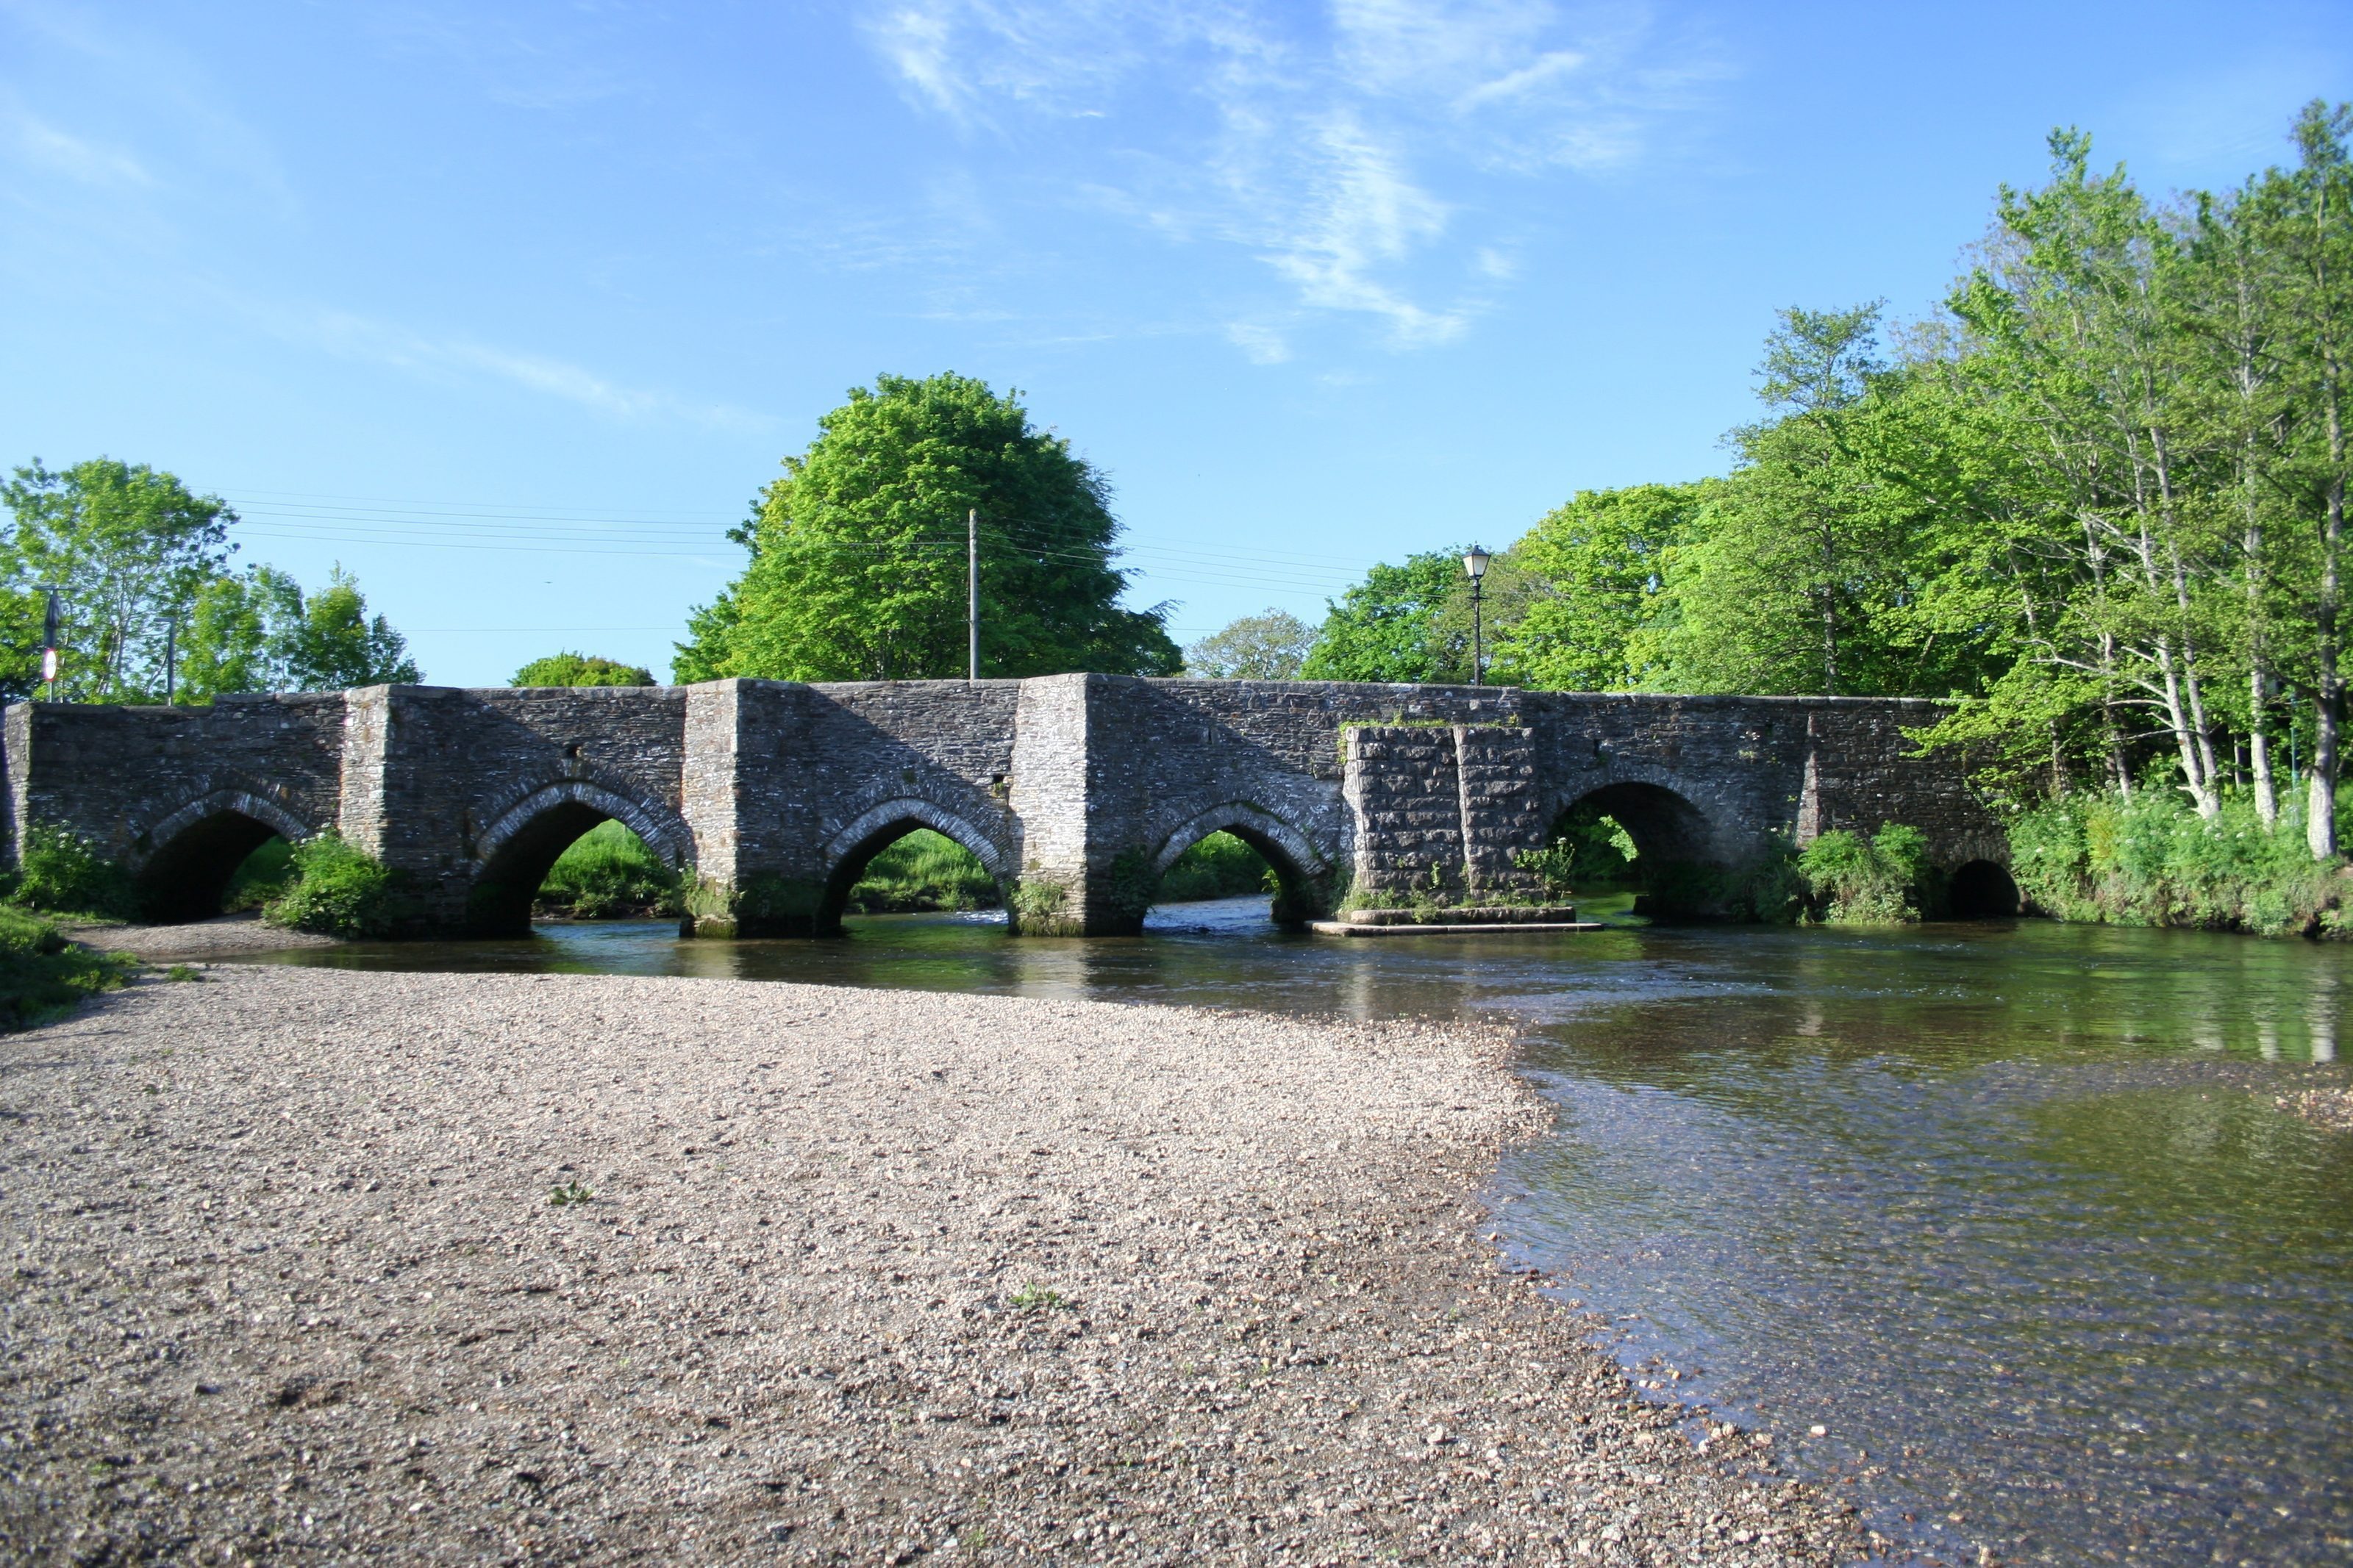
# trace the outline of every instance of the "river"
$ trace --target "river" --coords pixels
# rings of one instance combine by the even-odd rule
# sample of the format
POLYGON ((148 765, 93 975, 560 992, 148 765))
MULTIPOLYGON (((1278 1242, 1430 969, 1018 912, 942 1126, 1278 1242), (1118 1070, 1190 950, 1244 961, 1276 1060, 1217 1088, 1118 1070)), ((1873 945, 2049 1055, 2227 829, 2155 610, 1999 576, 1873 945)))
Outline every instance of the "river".
POLYGON ((1559 1111, 1551 1134, 1510 1154, 1494 1180, 1499 1235, 1514 1256, 1562 1275, 1561 1296, 1609 1324, 1602 1336, 1644 1388, 1774 1430, 1797 1472, 1854 1499, 1868 1521, 1930 1563, 2303 1563, 2353 1561, 2353 1135, 2321 1132, 2276 1108, 2278 1096, 2348 1079, 2336 1058, 2353 955, 2345 946, 2022 921, 1890 930, 1621 927, 1565 937, 1329 940, 1278 932, 1259 899, 1163 907, 1145 940, 1013 940, 988 916, 863 919, 841 942, 682 942, 667 923, 549 926, 530 942, 353 948, 272 954, 269 961, 368 966, 712 975, 1215 1005, 1353 1016, 1504 1016, 1522 1029, 1518 1067, 1559 1111))

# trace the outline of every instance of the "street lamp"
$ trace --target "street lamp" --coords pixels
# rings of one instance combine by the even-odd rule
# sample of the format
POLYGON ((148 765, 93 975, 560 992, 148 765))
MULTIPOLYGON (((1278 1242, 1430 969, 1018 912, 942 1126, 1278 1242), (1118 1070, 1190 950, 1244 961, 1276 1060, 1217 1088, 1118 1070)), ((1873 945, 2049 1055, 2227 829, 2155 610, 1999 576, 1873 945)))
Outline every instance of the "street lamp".
POLYGON ((1483 549, 1474 544, 1461 558, 1471 582, 1474 625, 1474 687, 1483 685, 1483 658, 1482 614, 1482 581, 1492 557, 1483 549))
POLYGON ((43 639, 42 680, 47 684, 49 700, 54 700, 56 681, 59 667, 60 620, 59 588, 49 584, 36 584, 36 590, 46 595, 45 627, 43 639))

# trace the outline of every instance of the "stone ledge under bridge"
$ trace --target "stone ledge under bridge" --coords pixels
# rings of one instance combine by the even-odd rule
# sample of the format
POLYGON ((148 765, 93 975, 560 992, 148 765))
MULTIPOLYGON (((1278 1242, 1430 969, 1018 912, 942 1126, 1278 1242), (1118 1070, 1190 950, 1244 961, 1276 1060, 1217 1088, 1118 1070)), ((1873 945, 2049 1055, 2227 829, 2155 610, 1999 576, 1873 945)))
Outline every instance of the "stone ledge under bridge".
POLYGON ((710 935, 828 933, 871 858, 903 833, 928 826, 965 845, 1000 883, 1019 930, 1045 934, 1134 932, 1160 871, 1199 837, 1228 830, 1264 853, 1282 880, 1278 916, 1306 921, 1339 901, 1455 904, 1537 900, 1514 856, 1542 845, 1564 810, 1588 801, 1623 824, 1650 866, 1725 871, 1829 829, 1903 821, 1925 830, 1939 868, 2007 860, 2006 839, 1950 763, 1915 757, 1904 731, 1934 722, 1934 704, 1906 700, 1581 694, 1452 686, 1193 680, 1070 675, 1011 680, 807 684, 742 679, 670 688, 469 689, 412 686, 220 699, 206 708, 15 704, 0 731, 11 861, 31 824, 82 834, 127 867, 156 915, 192 920, 214 911, 238 861, 275 833, 293 839, 331 828, 405 876, 421 935, 508 934, 527 928, 532 895, 562 849, 599 820, 621 819, 689 879, 691 930, 710 935))

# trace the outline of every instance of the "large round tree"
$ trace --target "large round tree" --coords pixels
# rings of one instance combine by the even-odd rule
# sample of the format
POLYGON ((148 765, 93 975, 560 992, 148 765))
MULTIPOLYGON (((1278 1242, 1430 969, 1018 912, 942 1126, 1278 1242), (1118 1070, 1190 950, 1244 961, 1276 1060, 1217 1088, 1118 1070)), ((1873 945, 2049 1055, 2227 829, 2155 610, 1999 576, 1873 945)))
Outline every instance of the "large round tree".
POLYGON ((955 678, 966 672, 966 516, 978 512, 981 674, 1008 678, 1074 671, 1172 675, 1182 658, 1164 629, 1165 609, 1126 610, 1117 604, 1128 574, 1112 564, 1119 526, 1108 509, 1108 484, 1060 438, 1032 428, 1017 393, 1000 396, 980 381, 944 373, 921 380, 882 375, 820 421, 820 436, 762 495, 754 517, 734 536, 752 550, 752 563, 723 595, 694 615, 673 667, 680 682, 733 676, 806 680, 955 678))

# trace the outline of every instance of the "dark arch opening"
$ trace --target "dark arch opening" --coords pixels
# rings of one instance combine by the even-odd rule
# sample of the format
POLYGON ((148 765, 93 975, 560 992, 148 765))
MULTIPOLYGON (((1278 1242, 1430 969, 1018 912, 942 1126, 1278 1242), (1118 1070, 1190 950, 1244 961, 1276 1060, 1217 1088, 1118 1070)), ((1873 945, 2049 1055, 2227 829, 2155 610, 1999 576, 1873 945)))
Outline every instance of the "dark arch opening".
POLYGON ((1720 901, 1713 829, 1706 817, 1689 801, 1670 788, 1647 783, 1627 782, 1602 786, 1574 799, 1559 813, 1547 835, 1547 843, 1566 839, 1580 851, 1568 874, 1572 887, 1586 892, 1588 882, 1602 888, 1640 888, 1635 912, 1662 915, 1709 913, 1720 901), (1626 858, 1616 846, 1630 841, 1635 853, 1626 858))
POLYGON ((1280 842, 1246 822, 1236 821, 1202 834, 1159 874, 1148 902, 1154 905, 1261 894, 1270 895, 1270 918, 1281 924, 1300 925, 1328 914, 1325 883, 1309 874, 1280 842))
POLYGON ((280 836, 276 827, 236 810, 224 808, 188 826, 149 855, 134 879, 134 890, 143 917, 156 923, 183 923, 208 919, 222 913, 228 887, 250 857, 280 836))
MULTIPOLYGON (((930 836, 913 847, 918 850, 930 849, 933 858, 953 864, 940 868, 944 873, 958 874, 968 887, 970 869, 976 868, 991 882, 990 903, 1002 903, 1005 890, 968 847, 918 817, 911 816, 892 820, 871 832, 838 859, 821 893, 812 930, 818 935, 842 935, 842 918, 850 909, 853 893, 860 889, 875 860, 902 841, 920 832, 930 836), (966 868, 949 850, 969 858, 973 865, 966 868)), ((923 868, 909 865, 911 874, 923 875, 923 868)), ((978 889, 971 890, 978 902, 978 889)))
POLYGON ((2013 919, 2021 913, 2021 896, 2013 878, 2004 867, 1989 859, 1977 859, 1966 863, 1954 872, 1949 883, 1948 904, 1952 917, 1958 920, 2013 919))
MULTIPOLYGON (((499 847, 478 877, 469 899, 469 928, 478 936, 508 937, 528 934, 542 891, 560 859, 601 825, 618 822, 609 814, 576 800, 562 800, 539 812, 499 847)), ((634 834, 625 829, 602 835, 582 849, 610 848, 611 855, 596 857, 631 862, 607 868, 584 865, 580 890, 565 888, 565 910, 588 918, 645 913, 649 902, 659 912, 673 912, 678 872, 634 834), (584 910, 574 900, 584 894, 595 900, 584 910), (618 886, 623 879, 640 885, 618 886)))

